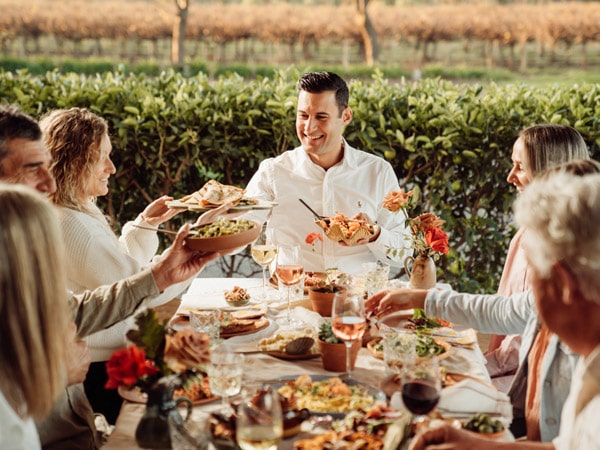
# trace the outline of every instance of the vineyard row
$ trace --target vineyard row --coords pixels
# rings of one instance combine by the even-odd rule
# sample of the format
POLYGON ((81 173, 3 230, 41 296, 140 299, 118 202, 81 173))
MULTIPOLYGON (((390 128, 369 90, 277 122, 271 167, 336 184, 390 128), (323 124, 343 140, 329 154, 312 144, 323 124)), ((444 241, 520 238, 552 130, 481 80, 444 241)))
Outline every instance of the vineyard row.
MULTIPOLYGON (((420 50, 420 60, 425 61, 431 57, 431 46, 441 42, 464 42, 466 51, 475 43, 482 43, 488 61, 493 48, 508 48, 512 62, 519 59, 522 68, 527 62, 527 47, 534 44, 539 54, 548 53, 550 61, 559 46, 581 48, 581 61, 584 66, 588 58, 587 46, 600 41, 600 2, 579 3, 569 2, 548 4, 392 6, 375 3, 370 6, 369 12, 381 44, 388 47, 396 43, 409 43, 420 50)), ((39 40, 51 37, 60 49, 66 42, 79 43, 92 40, 95 54, 103 55, 107 41, 120 42, 132 41, 150 42, 157 54, 160 42, 171 37, 175 11, 156 4, 140 1, 122 2, 117 0, 70 2, 51 2, 40 0, 26 4, 5 0, 0 17, 0 42, 5 56, 19 39, 33 44, 22 44, 21 49, 39 46, 39 40)), ((263 43, 296 49, 300 59, 310 60, 316 46, 325 43, 347 49, 349 45, 355 50, 361 42, 353 7, 347 6, 284 4, 256 5, 191 3, 186 34, 188 40, 222 48, 231 43, 263 43)), ((255 44, 235 44, 241 60, 249 58, 248 53, 254 50, 255 44)))

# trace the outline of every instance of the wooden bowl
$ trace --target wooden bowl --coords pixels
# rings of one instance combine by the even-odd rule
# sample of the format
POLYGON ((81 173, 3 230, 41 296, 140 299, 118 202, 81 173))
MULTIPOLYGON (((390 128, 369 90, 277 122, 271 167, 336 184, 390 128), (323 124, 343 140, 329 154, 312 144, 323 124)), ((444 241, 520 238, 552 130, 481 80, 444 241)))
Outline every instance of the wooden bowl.
POLYGON ((256 240, 261 230, 261 224, 254 222, 255 225, 251 228, 245 231, 239 233, 208 238, 194 237, 186 237, 186 244, 189 248, 206 253, 213 252, 218 252, 224 254, 233 253, 237 251, 256 240))

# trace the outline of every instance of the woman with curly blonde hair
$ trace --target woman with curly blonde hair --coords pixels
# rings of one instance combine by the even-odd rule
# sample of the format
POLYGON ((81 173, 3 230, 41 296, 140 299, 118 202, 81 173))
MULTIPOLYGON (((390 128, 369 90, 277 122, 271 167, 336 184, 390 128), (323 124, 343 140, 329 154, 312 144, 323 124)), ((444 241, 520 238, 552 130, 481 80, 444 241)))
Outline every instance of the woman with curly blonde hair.
MULTIPOLYGON (((117 171, 110 157, 112 149, 107 121, 88 110, 79 107, 52 111, 40 120, 44 141, 52 157, 50 169, 56 180, 56 192, 50 195, 51 200, 60 207, 60 222, 63 232, 67 258, 67 287, 75 293, 114 282, 140 272, 155 259, 159 243, 156 232, 138 228, 133 225, 155 228, 178 213, 165 205, 172 197, 163 196, 148 205, 144 211, 124 226, 120 237, 116 236, 105 216, 96 203, 97 198, 109 194, 108 180, 117 171)), ((129 318, 86 338, 89 346, 92 363, 84 384, 88 398, 95 412, 103 413, 111 424, 115 421, 120 409, 121 399, 115 391, 103 389, 106 379, 105 363, 115 350, 126 347, 126 331, 134 326, 133 318, 129 318)), ((170 287, 147 306, 154 307, 164 303, 179 295, 190 284, 190 280, 170 287)))
POLYGON ((33 419, 41 419, 50 412, 58 395, 63 392, 67 381, 65 368, 68 337, 65 332, 69 325, 70 313, 68 307, 63 263, 64 259, 62 237, 54 208, 38 194, 26 187, 0 184, 0 291, 0 405, 0 448, 23 449, 40 448, 40 443, 33 419))

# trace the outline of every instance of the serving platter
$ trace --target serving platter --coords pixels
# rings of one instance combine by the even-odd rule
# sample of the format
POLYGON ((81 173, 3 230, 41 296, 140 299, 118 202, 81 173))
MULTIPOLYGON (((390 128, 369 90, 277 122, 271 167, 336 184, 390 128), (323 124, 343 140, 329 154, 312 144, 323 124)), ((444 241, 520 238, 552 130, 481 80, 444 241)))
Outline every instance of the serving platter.
MULTIPOLYGON (((222 338, 228 338, 238 336, 243 336, 256 333, 268 327, 271 323, 269 319, 265 318, 261 318, 256 320, 254 328, 237 332, 224 332, 222 327, 221 329, 220 336, 222 338)), ((173 330, 177 331, 186 328, 190 327, 189 316, 185 315, 177 315, 170 321, 169 325, 173 330)))
MULTIPOLYGON (((452 345, 468 347, 477 344, 477 334, 472 328, 458 324, 453 324, 449 327, 443 327, 418 330, 423 334, 428 334, 452 345)), ((407 330, 408 319, 412 317, 413 311, 398 311, 382 318, 377 321, 377 325, 380 330, 407 330)))
MULTIPOLYGON (((141 391, 139 387, 134 387, 130 389, 123 386, 119 386, 117 390, 120 397, 130 402, 135 403, 142 404, 146 404, 148 399, 147 394, 141 391)), ((213 395, 212 396, 204 398, 193 400, 192 404, 197 406, 209 403, 214 401, 220 398, 219 396, 213 395)), ((174 396, 176 399, 177 395, 174 396)))
MULTIPOLYGON (((241 212, 253 210, 267 210, 277 206, 278 203, 264 200, 255 200, 256 204, 240 204, 230 207, 226 212, 241 212)), ((177 200, 166 202, 167 207, 174 209, 181 209, 196 212, 205 212, 216 208, 220 205, 210 206, 203 206, 193 203, 188 203, 177 200)))
MULTIPOLYGON (((356 387, 360 389, 364 394, 372 397, 372 402, 368 405, 365 406, 368 408, 378 402, 386 403, 386 394, 378 388, 358 381, 353 379, 346 379, 342 378, 341 380, 351 388, 356 387)), ((343 418, 351 410, 345 411, 335 410, 335 409, 323 411, 324 410, 318 410, 307 407, 311 414, 321 416, 328 415, 334 418, 343 418)), ((285 386, 287 382, 296 380, 300 375, 284 376, 276 380, 265 381, 264 383, 270 385, 279 391, 285 386)), ((334 378, 341 378, 333 376, 312 374, 311 377, 313 384, 334 378)))
POLYGON ((268 355, 279 359, 286 360, 305 360, 317 358, 322 355, 319 353, 313 353, 293 354, 289 354, 285 352, 275 351, 265 351, 264 353, 268 355))
MULTIPOLYGON (((380 336, 369 341, 366 346, 370 353, 375 357, 379 359, 384 359, 384 354, 382 349, 379 349, 379 344, 382 339, 380 336)), ((451 353, 451 344, 441 339, 434 338, 435 343, 439 345, 444 348, 444 352, 436 355, 438 360, 442 360, 448 357, 451 353)), ((427 358, 427 356, 422 357, 417 357, 417 361, 427 358)))

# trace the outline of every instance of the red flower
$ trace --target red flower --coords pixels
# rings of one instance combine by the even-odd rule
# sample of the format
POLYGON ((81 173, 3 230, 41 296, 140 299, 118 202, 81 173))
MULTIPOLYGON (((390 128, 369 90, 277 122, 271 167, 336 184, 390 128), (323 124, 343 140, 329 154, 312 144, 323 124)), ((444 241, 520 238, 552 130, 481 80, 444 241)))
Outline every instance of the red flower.
POLYGON ((323 238, 321 234, 320 233, 312 232, 307 235, 305 239, 305 242, 310 245, 314 245, 314 244, 317 239, 323 242, 323 238))
POLYGON ((442 229, 433 227, 435 228, 430 228, 425 231, 425 235, 426 241, 433 251, 438 252, 443 254, 447 254, 449 250, 448 243, 448 236, 442 229))
POLYGON ((106 368, 108 379, 105 385, 105 389, 116 389, 120 385, 131 386, 135 385, 139 378, 148 375, 153 375, 159 372, 158 368, 154 365, 153 361, 147 359, 145 351, 135 346, 131 346, 125 349, 115 351, 108 362, 106 364, 106 368))

